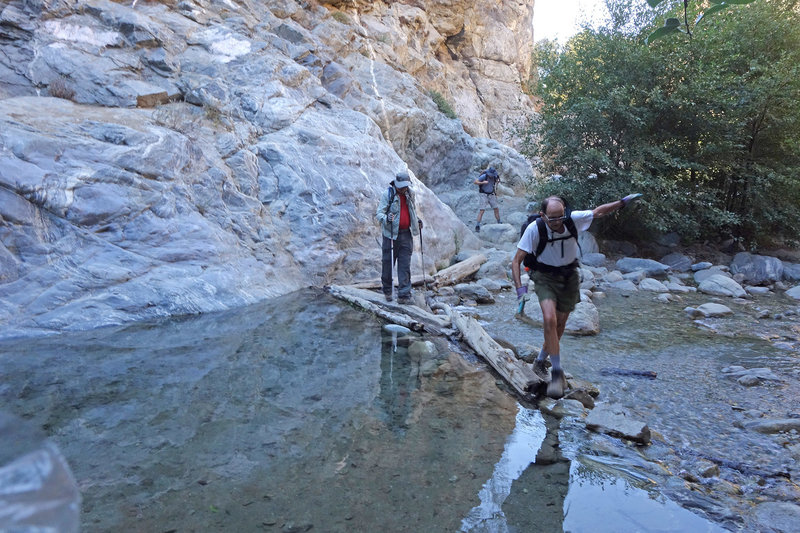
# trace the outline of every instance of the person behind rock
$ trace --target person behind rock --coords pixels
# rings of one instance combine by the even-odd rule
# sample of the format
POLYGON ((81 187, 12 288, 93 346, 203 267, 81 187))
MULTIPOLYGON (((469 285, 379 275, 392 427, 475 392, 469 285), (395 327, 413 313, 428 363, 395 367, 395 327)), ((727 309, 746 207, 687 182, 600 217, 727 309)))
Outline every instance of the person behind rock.
POLYGON ((489 166, 486 170, 483 171, 477 179, 473 183, 479 186, 480 207, 475 228, 476 233, 480 231, 480 225, 485 210, 489 207, 493 209, 497 224, 501 223, 497 202, 496 185, 500 181, 499 176, 496 170, 493 166, 489 166))
MULTIPOLYGON (((641 195, 632 194, 614 202, 604 204, 593 209, 568 212, 566 202, 562 197, 550 196, 541 203, 540 212, 546 230, 547 242, 530 271, 543 316, 544 344, 534 364, 534 371, 541 377, 546 379, 547 373, 545 363, 549 356, 552 364, 552 374, 547 390, 547 396, 558 398, 562 397, 566 382, 560 359, 560 342, 568 317, 580 300, 580 281, 578 271, 578 246, 577 235, 572 236, 565 222, 569 215, 578 233, 587 231, 594 219, 621 209, 641 195)), ((519 304, 527 300, 528 287, 521 284, 521 265, 528 254, 534 254, 540 241, 539 227, 533 221, 526 229, 519 242, 517 251, 512 261, 512 274, 519 304)))
POLYGON ((387 301, 392 301, 393 281, 393 263, 397 263, 398 295, 398 303, 405 304, 411 303, 411 282, 410 265, 413 248, 413 235, 418 235, 423 226, 422 221, 417 218, 409 175, 404 171, 399 171, 387 190, 383 193, 376 212, 376 218, 381 223, 382 231, 382 272, 381 281, 383 293, 387 301))

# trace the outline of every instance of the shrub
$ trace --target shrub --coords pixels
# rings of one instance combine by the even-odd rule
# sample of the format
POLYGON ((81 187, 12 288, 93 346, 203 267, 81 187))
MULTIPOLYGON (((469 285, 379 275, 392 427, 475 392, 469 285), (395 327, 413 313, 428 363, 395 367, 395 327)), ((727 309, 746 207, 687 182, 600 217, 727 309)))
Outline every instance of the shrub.
POLYGON ((352 24, 352 20, 348 14, 344 12, 340 11, 336 11, 331 15, 335 20, 343 24, 349 25, 352 24))
POLYGON ((441 112, 446 116, 451 119, 458 118, 455 112, 450 105, 446 100, 442 94, 435 90, 432 89, 428 91, 428 95, 436 104, 440 112, 441 112))
POLYGON ((48 87, 49 94, 53 97, 74 101, 75 95, 75 91, 68 80, 65 76, 60 76, 51 81, 48 87))

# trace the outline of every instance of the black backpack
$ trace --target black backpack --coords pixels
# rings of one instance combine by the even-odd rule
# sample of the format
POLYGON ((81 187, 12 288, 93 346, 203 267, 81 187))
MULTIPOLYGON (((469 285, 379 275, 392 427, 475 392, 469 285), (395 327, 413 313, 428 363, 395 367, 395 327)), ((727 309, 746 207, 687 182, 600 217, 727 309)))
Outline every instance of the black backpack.
POLYGON ((537 247, 534 253, 528 253, 523 261, 523 265, 533 270, 538 264, 537 257, 541 254, 548 243, 571 238, 575 239, 582 254, 578 240, 578 232, 574 222, 571 217, 571 210, 565 206, 565 214, 566 218, 564 224, 568 231, 569 235, 565 237, 561 237, 552 239, 548 239, 548 235, 545 221, 539 213, 534 214, 529 216, 526 223, 521 226, 520 237, 521 239, 527 227, 535 221, 539 235, 537 247))
POLYGON ((494 181, 494 183, 488 183, 484 185, 478 185, 478 189, 479 193, 488 194, 495 194, 495 188, 496 184, 500 182, 497 171, 493 167, 489 167, 486 171, 482 172, 479 177, 479 181, 484 181, 487 177, 491 177, 494 181), (492 190, 484 190, 484 188, 490 189, 492 190))

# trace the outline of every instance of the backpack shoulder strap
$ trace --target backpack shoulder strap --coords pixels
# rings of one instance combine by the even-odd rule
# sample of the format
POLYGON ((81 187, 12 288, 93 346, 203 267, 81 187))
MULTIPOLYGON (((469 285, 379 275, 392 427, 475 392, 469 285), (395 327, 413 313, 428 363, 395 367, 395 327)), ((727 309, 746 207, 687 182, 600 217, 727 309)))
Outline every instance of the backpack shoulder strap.
POLYGON ((574 221, 571 217, 571 213, 569 213, 567 218, 565 222, 565 226, 566 226, 572 238, 574 238, 578 247, 579 253, 580 258, 583 254, 578 237, 578 232, 574 221))
POLYGON ((574 221, 571 217, 571 213, 569 213, 564 223, 570 234, 573 238, 578 239, 578 232, 574 221))
POLYGON ((539 239, 535 253, 536 256, 538 257, 544 250, 548 241, 547 231, 544 219, 540 217, 536 219, 537 230, 538 228, 539 239))
POLYGON ((388 203, 386 209, 387 216, 389 212, 393 203, 393 202, 395 195, 395 190, 394 188, 391 184, 388 188, 388 203))

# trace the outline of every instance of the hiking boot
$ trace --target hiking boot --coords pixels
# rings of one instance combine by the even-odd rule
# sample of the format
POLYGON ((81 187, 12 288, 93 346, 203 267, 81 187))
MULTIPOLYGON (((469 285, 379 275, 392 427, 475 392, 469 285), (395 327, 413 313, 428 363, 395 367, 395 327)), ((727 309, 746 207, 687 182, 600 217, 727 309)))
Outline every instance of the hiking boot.
POLYGON ((548 385, 546 393, 548 397, 555 399, 562 398, 566 387, 566 378, 562 369, 552 371, 550 383, 548 385))
POLYGON ((502 221, 499 219, 497 219, 497 224, 502 224, 502 221))
POLYGON ((414 303, 413 302, 413 300, 411 296, 398 296, 397 302, 400 304, 405 304, 405 305, 414 303))
POLYGON ((533 370, 535 374, 544 380, 547 380, 548 376, 547 368, 546 368, 544 360, 540 360, 536 359, 533 364, 533 370))
POLYGON ((478 223, 475 227, 475 232, 480 232, 480 226, 478 223))
POLYGON ((393 297, 391 293, 387 293, 389 294, 384 294, 385 298, 385 299, 387 302, 391 302, 393 299, 393 297))

